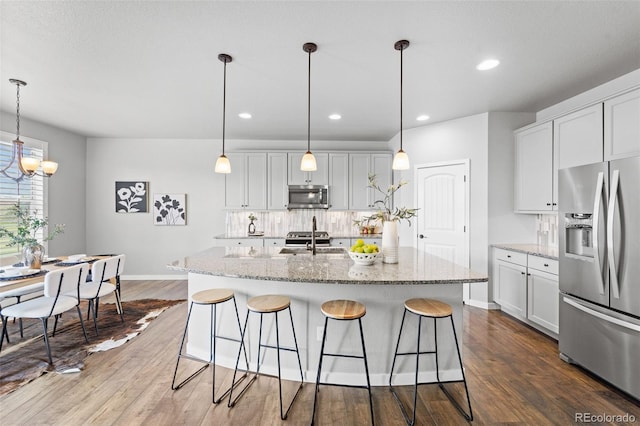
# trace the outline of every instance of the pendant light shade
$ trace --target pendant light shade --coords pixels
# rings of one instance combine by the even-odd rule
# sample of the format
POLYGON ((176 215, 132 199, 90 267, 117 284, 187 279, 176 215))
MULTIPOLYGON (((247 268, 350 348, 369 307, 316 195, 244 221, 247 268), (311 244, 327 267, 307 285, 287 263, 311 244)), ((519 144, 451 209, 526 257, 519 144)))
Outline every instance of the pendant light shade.
POLYGON ((229 159, 225 156, 225 142, 226 120, 226 64, 232 61, 232 57, 227 54, 219 54, 218 57, 219 60, 224 63, 223 91, 223 114, 222 137, 222 153, 216 162, 215 169, 215 173, 222 173, 226 174, 231 173, 231 167, 229 159))
POLYGON ((28 84, 22 80, 14 79, 9 79, 11 84, 15 84, 17 89, 16 96, 16 138, 12 141, 13 149, 12 155, 10 160, 6 166, 0 170, 0 174, 16 182, 20 182, 24 177, 31 178, 35 176, 50 177, 57 171, 58 163, 51 161, 41 161, 37 158, 24 156, 24 142, 20 140, 20 87, 24 87, 28 84), (18 174, 14 175, 10 175, 10 170, 13 164, 17 164, 18 174), (42 173, 37 172, 40 166, 42 166, 42 173))
POLYGON ((310 98, 311 76, 311 53, 317 51, 317 45, 314 43, 305 43, 303 46, 303 50, 308 53, 308 148, 301 161, 301 167, 300 167, 302 171, 317 171, 317 166, 316 160, 310 149, 310 108, 311 102, 310 98))
POLYGON ((410 164, 408 155, 403 151, 403 51, 411 44, 406 40, 401 40, 394 43, 394 48, 400 51, 400 147, 399 151, 395 154, 392 165, 392 170, 406 170, 410 169, 410 164))

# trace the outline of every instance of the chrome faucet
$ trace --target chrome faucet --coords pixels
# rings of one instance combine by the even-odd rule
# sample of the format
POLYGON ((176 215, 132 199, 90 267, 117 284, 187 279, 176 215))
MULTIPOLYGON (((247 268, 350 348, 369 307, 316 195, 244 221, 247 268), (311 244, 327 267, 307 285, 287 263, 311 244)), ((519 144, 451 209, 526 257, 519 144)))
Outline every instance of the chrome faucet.
POLYGON ((312 255, 316 255, 316 239, 317 223, 316 218, 317 217, 313 216, 312 221, 312 231, 311 235, 312 245, 312 255))

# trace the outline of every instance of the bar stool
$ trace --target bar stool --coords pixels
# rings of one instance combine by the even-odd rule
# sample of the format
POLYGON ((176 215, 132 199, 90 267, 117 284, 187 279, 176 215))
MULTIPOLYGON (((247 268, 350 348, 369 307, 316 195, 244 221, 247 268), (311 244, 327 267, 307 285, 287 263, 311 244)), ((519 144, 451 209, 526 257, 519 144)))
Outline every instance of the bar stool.
POLYGON ((366 307, 361 303, 349 300, 331 300, 322 304, 321 310, 325 317, 325 322, 322 341, 314 395, 314 403, 311 424, 314 425, 316 409, 318 389, 320 384, 325 385, 335 385, 345 387, 363 388, 368 390, 370 406, 371 424, 374 425, 374 417, 370 381, 361 319, 366 313, 366 307), (363 356, 340 354, 324 353, 325 344, 327 333, 327 327, 329 319, 344 321, 358 320, 363 356), (322 363, 325 356, 349 358, 363 359, 366 375, 367 385, 350 385, 320 382, 322 363))
POLYGON ((473 421, 473 415, 465 376, 454 324, 452 314, 452 309, 450 305, 443 302, 431 299, 421 298, 413 298, 405 301, 404 306, 405 307, 390 374, 389 381, 389 386, 393 395, 401 409, 403 415, 407 424, 414 425, 416 418, 416 406, 418 385, 438 383, 440 388, 460 413, 469 421, 473 421), (460 366, 462 373, 462 380, 441 381, 439 376, 438 361, 437 325, 435 320, 450 317, 450 319, 456 345, 457 353, 460 366), (414 388, 414 397, 413 416, 410 421, 405 409, 392 385, 392 379, 397 355, 403 356, 406 355, 416 355, 416 364, 414 388), (407 312, 413 313, 418 316, 418 328, 416 352, 410 352, 398 353, 398 349, 405 319, 407 312), (431 354, 435 355, 436 370, 436 382, 418 382, 419 364, 419 356, 423 354, 431 354), (421 321, 423 317, 426 318, 433 318, 434 322, 434 335, 435 351, 420 351, 421 321), (469 413, 467 414, 458 403, 446 389, 443 384, 463 381, 468 405, 469 413))
MULTIPOLYGON (((261 348, 265 348, 276 349, 277 357, 280 410, 280 416, 282 420, 286 419, 291 408, 303 385, 304 380, 293 320, 290 305, 290 297, 281 295, 264 295, 255 297, 249 299, 247 303, 247 314, 245 320, 245 324, 241 334, 241 339, 244 340, 250 312, 260 313, 260 322, 258 342, 257 368, 255 374, 240 392, 234 400, 232 396, 233 389, 229 395, 229 400, 228 407, 233 407, 241 396, 244 394, 260 373, 260 364, 261 360, 260 356, 261 348), (301 382, 286 411, 283 411, 281 368, 280 351, 288 351, 296 353, 300 372, 301 382), (294 340, 295 348, 284 347, 280 345, 278 313, 288 309, 294 340), (275 313, 276 346, 261 343, 262 341, 263 315, 275 313)), ((237 359, 233 379, 234 383, 240 358, 240 350, 237 359)), ((250 369, 247 365, 247 371, 250 369)))
POLYGON ((216 399, 215 395, 216 371, 215 365, 216 349, 216 344, 217 338, 240 343, 240 352, 244 349, 245 355, 245 361, 248 369, 248 361, 243 339, 236 339, 217 335, 217 305, 232 300, 234 305, 238 327, 238 331, 241 332, 241 326, 236 302, 233 290, 227 289, 211 289, 198 292, 193 294, 181 343, 175 369, 171 389, 175 390, 179 389, 210 365, 213 365, 212 402, 216 404, 220 402, 230 391, 246 377, 246 373, 236 382, 234 373, 234 379, 230 388, 226 390, 222 396, 216 399), (210 357, 208 362, 202 360, 191 356, 183 352, 184 343, 188 329, 190 318, 194 304, 210 307, 211 316, 210 323, 210 357), (180 359, 184 358, 206 363, 200 368, 180 383, 176 385, 176 380, 180 359))

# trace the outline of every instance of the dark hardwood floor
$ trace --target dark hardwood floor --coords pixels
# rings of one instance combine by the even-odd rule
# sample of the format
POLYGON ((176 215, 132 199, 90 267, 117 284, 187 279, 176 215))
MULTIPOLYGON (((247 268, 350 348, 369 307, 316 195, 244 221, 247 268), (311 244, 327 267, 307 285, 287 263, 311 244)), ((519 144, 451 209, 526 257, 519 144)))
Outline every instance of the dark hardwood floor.
MULTIPOLYGON (((211 404, 211 375, 208 369, 179 391, 171 391, 170 386, 179 340, 186 316, 186 303, 171 308, 162 314, 140 335, 122 347, 88 356, 83 372, 76 374, 47 374, 0 399, 0 425, 44 424, 77 425, 85 424, 150 425, 294 425, 309 424, 313 405, 313 384, 304 386, 286 421, 279 419, 277 379, 260 377, 235 408, 228 409, 225 404, 211 404)), ((535 425, 576 423, 576 413, 613 416, 629 414, 640 424, 640 407, 637 401, 631 400, 579 368, 560 361, 556 342, 500 312, 465 307, 463 338, 465 364, 474 415, 474 424, 512 424, 535 425)), ((366 390, 324 386, 320 393, 320 404, 316 425, 365 425, 369 423, 369 411, 366 390)), ((467 423, 436 386, 421 386, 418 400, 418 425, 456 425, 467 423)), ((128 281, 123 283, 124 302, 142 298, 186 299, 187 286, 185 281, 128 281)), ((404 425, 401 414, 388 388, 378 387, 373 390, 376 425, 404 425)), ((222 386, 230 382, 232 370, 217 369, 222 386)), ((408 402, 411 398, 412 387, 402 387, 400 394, 408 402)), ((454 394, 462 397, 462 385, 454 384, 454 394)), ((294 390, 293 384, 284 387, 285 396, 294 390)))

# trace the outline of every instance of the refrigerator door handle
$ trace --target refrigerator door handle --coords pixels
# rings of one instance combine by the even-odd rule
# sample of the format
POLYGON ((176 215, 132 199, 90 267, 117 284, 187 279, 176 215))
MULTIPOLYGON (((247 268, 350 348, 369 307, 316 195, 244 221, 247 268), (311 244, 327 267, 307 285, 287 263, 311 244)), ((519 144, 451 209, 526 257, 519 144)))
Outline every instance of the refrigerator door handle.
POLYGON ((615 210, 619 181, 619 170, 616 169, 612 171, 611 187, 608 207, 607 220, 607 248, 608 262, 610 270, 610 275, 612 294, 614 298, 619 299, 620 297, 619 284, 616 267, 614 248, 614 224, 615 210))
POLYGON ((601 266, 599 243, 599 234, 600 210, 602 194, 604 187, 604 173, 599 171, 597 178, 595 195, 594 200, 592 227, 593 227, 593 243, 592 241, 595 271, 597 277, 597 281, 600 285, 599 291, 601 295, 605 295, 605 283, 601 266))
POLYGON ((638 325, 625 321, 619 319, 602 313, 585 306, 573 300, 563 296, 563 301, 568 304, 588 314, 596 317, 603 320, 639 333, 640 333, 640 325, 638 325))

